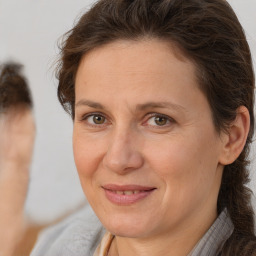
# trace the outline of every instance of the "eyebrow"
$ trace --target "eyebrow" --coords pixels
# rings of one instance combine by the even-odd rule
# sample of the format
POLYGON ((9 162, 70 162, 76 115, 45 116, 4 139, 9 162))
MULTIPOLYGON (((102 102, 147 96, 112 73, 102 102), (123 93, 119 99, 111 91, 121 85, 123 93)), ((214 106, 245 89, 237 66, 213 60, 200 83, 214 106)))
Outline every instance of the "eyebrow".
POLYGON ((75 107, 86 106, 88 106, 92 108, 100 109, 104 109, 104 106, 102 104, 88 100, 85 100, 83 99, 79 101, 75 104, 75 107))
MULTIPOLYGON (((137 111, 141 111, 154 108, 168 108, 173 109, 179 111, 185 111, 185 109, 183 106, 169 102, 146 102, 148 103, 140 104, 136 105, 136 109, 137 111)), ((101 104, 93 101, 82 99, 75 104, 75 107, 86 106, 88 106, 92 108, 104 110, 105 109, 107 109, 101 104)))
POLYGON ((136 107, 137 110, 144 110, 154 108, 168 108, 178 110, 183 110, 184 112, 185 108, 183 106, 169 102, 148 102, 144 104, 138 104, 136 107))

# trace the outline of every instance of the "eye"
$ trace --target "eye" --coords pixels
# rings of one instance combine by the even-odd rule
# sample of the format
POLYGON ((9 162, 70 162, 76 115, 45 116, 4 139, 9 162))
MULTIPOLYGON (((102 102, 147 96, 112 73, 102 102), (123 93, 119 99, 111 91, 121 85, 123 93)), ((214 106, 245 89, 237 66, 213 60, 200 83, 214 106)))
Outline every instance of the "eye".
POLYGON ((167 116, 158 114, 152 114, 150 118, 146 121, 147 125, 154 126, 166 126, 175 121, 171 118, 167 116))
POLYGON ((168 121, 166 117, 158 116, 150 118, 154 120, 152 121, 159 126, 161 126, 166 125, 166 124, 168 121))
POLYGON ((91 116, 91 118, 93 122, 93 123, 97 124, 101 124, 105 123, 105 117, 98 115, 95 115, 91 116))
POLYGON ((81 119, 83 120, 81 121, 86 121, 88 124, 93 125, 102 125, 106 123, 106 119, 103 115, 99 114, 89 114, 91 115, 87 115, 81 119))

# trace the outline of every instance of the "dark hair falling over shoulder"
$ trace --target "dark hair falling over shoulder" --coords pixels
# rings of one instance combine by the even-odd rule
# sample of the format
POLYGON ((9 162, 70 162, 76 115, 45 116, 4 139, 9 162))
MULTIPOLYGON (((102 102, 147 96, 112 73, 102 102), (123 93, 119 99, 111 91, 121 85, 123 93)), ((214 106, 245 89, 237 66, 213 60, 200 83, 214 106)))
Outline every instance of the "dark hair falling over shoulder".
POLYGON ((0 113, 5 111, 12 107, 16 107, 20 106, 25 107, 32 107, 32 100, 29 88, 27 82, 25 78, 21 73, 22 69, 22 65, 15 63, 8 63, 0 65, 0 113))
POLYGON ((250 112, 250 129, 246 144, 238 159, 232 164, 225 166, 217 205, 219 214, 226 206, 234 225, 234 232, 223 248, 222 256, 249 255, 256 255, 256 240, 254 232, 254 223, 253 210, 251 204, 251 192, 246 186, 249 180, 248 167, 248 153, 254 130, 254 92, 255 80, 250 50, 242 27, 230 5, 225 0, 100 0, 86 13, 82 16, 73 29, 66 34, 61 49, 61 56, 57 72, 57 76, 59 80, 58 93, 59 100, 63 107, 74 119, 75 87, 75 81, 76 73, 82 57, 88 52, 105 44, 118 40, 129 40, 158 39, 166 41, 178 48, 183 55, 193 61, 197 69, 197 75, 199 87, 205 95, 211 107, 213 122, 217 132, 225 131, 236 117, 238 108, 244 105, 250 112))

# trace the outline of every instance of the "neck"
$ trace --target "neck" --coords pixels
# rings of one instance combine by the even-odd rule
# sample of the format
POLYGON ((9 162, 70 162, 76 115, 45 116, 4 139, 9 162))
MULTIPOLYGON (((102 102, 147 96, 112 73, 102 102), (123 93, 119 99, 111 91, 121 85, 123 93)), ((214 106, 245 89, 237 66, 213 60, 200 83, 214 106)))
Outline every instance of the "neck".
POLYGON ((108 256, 131 256, 129 255, 138 256, 157 256, 161 255, 172 256, 172 255, 179 256, 186 256, 188 255, 214 222, 217 216, 216 212, 210 216, 206 223, 202 218, 200 221, 191 222, 195 225, 190 225, 184 223, 183 228, 176 231, 166 232, 160 235, 156 235, 149 238, 132 238, 122 237, 116 236, 113 241, 110 248, 108 256))

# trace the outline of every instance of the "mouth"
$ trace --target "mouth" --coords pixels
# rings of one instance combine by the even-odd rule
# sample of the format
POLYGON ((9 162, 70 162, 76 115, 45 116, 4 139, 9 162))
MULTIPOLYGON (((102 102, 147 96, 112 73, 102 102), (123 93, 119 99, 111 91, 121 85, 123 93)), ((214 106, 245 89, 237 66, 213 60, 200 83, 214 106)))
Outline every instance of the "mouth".
POLYGON ((108 200, 113 203, 119 205, 130 205, 135 203, 147 197, 152 194, 152 192, 157 189, 153 187, 148 187, 136 185, 128 185, 122 186, 110 184, 101 187, 105 190, 105 194, 108 200))

